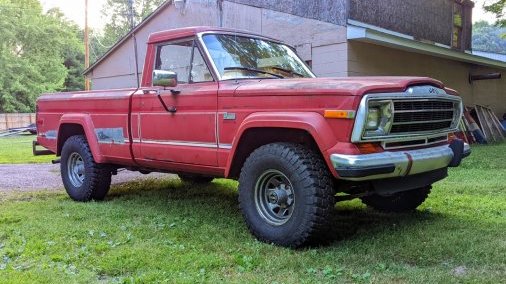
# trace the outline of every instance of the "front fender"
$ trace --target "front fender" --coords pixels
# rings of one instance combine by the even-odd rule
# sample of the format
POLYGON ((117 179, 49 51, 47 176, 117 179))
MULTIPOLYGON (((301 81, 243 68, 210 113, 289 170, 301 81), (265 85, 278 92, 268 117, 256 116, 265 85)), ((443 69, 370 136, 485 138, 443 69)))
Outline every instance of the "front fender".
MULTIPOLYGON (((243 135, 248 129, 257 128, 286 128, 303 130, 309 133, 315 141, 321 153, 325 153, 329 149, 335 145, 337 141, 332 130, 324 117, 320 113, 314 112, 260 112, 258 113, 253 113, 243 120, 233 141, 231 151, 227 161, 225 176, 229 175, 236 151, 243 135)), ((331 166, 330 158, 324 156, 325 160, 329 167, 331 166)))
MULTIPOLYGON (((103 156, 100 151, 98 141, 94 131, 94 125, 90 115, 88 114, 74 114, 65 114, 61 117, 59 127, 58 133, 61 133, 61 129, 63 125, 68 124, 76 124, 82 127, 94 159, 98 163, 104 163, 105 161, 103 156)), ((60 141, 60 135, 58 135, 57 145, 60 145, 60 143, 64 143, 64 141, 60 141)))

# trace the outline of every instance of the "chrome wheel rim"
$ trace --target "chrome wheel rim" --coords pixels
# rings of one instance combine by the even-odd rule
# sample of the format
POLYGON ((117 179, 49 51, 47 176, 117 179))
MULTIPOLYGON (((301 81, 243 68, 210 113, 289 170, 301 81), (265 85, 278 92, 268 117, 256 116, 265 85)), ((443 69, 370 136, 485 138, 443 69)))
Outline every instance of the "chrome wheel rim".
POLYGON ((263 219, 269 223, 269 224, 277 226, 285 224, 293 214, 295 199, 293 187, 289 179, 282 172, 271 169, 264 172, 257 180, 255 187, 255 206, 257 211, 263 219))
POLYGON ((82 186, 84 182, 85 176, 85 171, 84 162, 80 154, 79 154, 75 152, 69 156, 67 164, 67 171, 69 179, 73 186, 78 187, 82 186))

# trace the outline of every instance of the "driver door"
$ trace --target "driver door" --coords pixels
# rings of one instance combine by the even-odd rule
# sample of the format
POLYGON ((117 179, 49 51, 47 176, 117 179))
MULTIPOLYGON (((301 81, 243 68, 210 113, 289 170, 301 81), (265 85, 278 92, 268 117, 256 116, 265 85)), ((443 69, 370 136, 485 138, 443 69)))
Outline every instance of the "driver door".
POLYGON ((187 39, 164 43, 157 46, 156 49, 154 69, 176 72, 178 77, 178 84, 175 88, 162 90, 160 96, 167 107, 166 109, 156 94, 152 93, 142 95, 140 106, 139 123, 142 160, 164 162, 191 164, 211 166, 217 166, 217 150, 216 125, 218 84, 213 78, 194 39, 187 39))

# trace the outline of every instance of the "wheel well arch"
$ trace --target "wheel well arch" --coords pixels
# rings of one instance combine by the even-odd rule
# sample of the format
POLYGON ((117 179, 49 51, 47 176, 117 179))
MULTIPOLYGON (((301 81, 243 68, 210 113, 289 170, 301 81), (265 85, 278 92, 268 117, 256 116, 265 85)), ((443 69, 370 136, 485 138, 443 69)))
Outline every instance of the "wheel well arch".
POLYGON ((233 154, 232 160, 230 164, 230 168, 227 177, 237 179, 240 174, 242 166, 251 153, 256 149, 264 145, 272 143, 287 142, 301 144, 317 153, 321 156, 321 152, 313 136, 306 130, 297 128, 275 127, 271 127, 267 128, 263 127, 253 127, 244 131, 239 140, 236 149, 233 154))
POLYGON ((61 124, 58 131, 57 146, 57 156, 60 156, 63 146, 68 138, 72 136, 78 135, 82 135, 86 136, 86 134, 84 128, 81 124, 75 123, 65 123, 61 124))

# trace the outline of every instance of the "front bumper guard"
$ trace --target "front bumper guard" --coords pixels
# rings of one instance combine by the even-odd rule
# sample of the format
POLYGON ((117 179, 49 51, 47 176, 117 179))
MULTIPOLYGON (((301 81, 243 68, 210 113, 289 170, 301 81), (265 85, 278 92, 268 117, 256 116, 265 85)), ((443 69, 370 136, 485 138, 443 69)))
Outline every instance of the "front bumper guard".
POLYGON ((357 155, 331 154, 330 159, 340 178, 345 180, 358 181, 379 179, 408 176, 431 171, 442 168, 458 166, 462 159, 470 155, 471 150, 469 145, 460 140, 453 140, 450 145, 446 145, 422 149, 392 152, 388 151, 380 153, 357 155))

